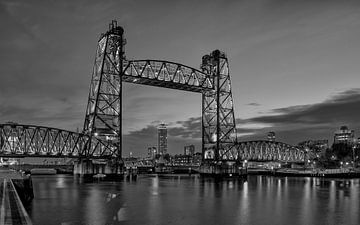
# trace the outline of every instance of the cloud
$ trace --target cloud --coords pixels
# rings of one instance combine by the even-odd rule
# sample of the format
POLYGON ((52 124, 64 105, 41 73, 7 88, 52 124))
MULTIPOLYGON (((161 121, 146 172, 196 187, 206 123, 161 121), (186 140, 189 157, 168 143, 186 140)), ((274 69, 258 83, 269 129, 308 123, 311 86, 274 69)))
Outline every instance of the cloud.
MULTIPOLYGON (((338 93, 320 103, 304 105, 299 105, 274 109, 270 113, 272 115, 261 116, 248 119, 236 118, 238 141, 266 139, 268 131, 275 131, 277 140, 291 144, 296 144, 304 140, 311 139, 332 139, 333 132, 342 125, 348 125, 351 129, 360 130, 360 122, 358 115, 360 115, 360 89, 352 89, 338 93)), ((168 140, 170 149, 177 149, 172 152, 180 152, 185 143, 192 141, 200 147, 201 141, 201 117, 192 117, 186 120, 178 121, 168 127, 168 140)), ((147 144, 157 146, 157 125, 159 121, 154 121, 149 125, 142 129, 130 132, 125 138, 133 149, 140 145, 144 148, 147 144)))
POLYGON ((69 127, 71 127, 73 131, 77 128, 82 128, 84 117, 82 107, 79 107, 80 104, 68 99, 64 98, 58 99, 48 98, 44 97, 39 99, 25 99, 26 103, 25 105, 24 100, 18 99, 13 102, 4 101, 0 101, 1 105, 0 110, 0 123, 4 123, 10 121, 24 124, 35 125, 39 125, 59 128, 69 130, 69 127))
POLYGON ((276 132, 278 137, 287 142, 296 143, 304 139, 309 139, 325 137, 330 139, 335 129, 342 125, 348 125, 351 129, 360 130, 360 122, 359 118, 360 112, 360 89, 351 89, 337 94, 322 102, 310 105, 300 105, 282 108, 273 109, 270 113, 275 113, 275 115, 262 116, 256 117, 241 121, 246 128, 246 124, 264 124, 270 126, 266 128, 254 129, 252 131, 255 137, 265 137, 266 132, 273 130, 276 132))
MULTIPOLYGON (((182 152, 184 146, 188 144, 194 144, 200 152, 201 138, 201 117, 193 117, 183 121, 178 121, 174 123, 169 125, 167 129, 168 135, 168 149, 169 153, 173 154, 182 152)), ((158 135, 157 127, 160 121, 154 121, 145 127, 139 130, 131 131, 124 135, 124 149, 126 152, 131 151, 137 152, 140 155, 144 155, 144 151, 151 146, 157 146, 157 141, 158 135)))
POLYGON ((254 102, 250 103, 246 104, 246 105, 253 106, 260 106, 261 104, 254 102))
POLYGON ((178 127, 170 127, 168 131, 169 135, 170 135, 183 138, 192 138, 196 139, 197 138, 201 138, 201 117, 192 117, 185 121, 177 121, 176 124, 180 124, 182 126, 178 127))
POLYGON ((247 120, 248 122, 263 123, 273 124, 278 126, 281 125, 315 125, 313 124, 321 125, 339 123, 359 123, 358 116, 360 112, 360 89, 351 89, 338 94, 323 102, 315 104, 309 105, 301 105, 288 107, 284 108, 280 108, 272 110, 273 113, 277 113, 277 115, 265 116, 257 117, 247 120))

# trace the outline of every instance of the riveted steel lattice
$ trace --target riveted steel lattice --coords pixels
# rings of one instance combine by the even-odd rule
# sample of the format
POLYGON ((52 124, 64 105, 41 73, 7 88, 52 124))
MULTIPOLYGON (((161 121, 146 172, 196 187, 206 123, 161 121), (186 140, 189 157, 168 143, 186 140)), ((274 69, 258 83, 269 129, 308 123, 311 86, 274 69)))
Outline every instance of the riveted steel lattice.
POLYGON ((125 62, 124 71, 122 78, 123 82, 127 82, 155 86, 168 88, 188 91, 197 92, 202 92, 205 90, 210 90, 214 89, 213 84, 212 76, 190 67, 177 63, 170 62, 166 61, 156 60, 134 60, 125 62))
POLYGON ((239 160, 260 161, 270 161, 293 162, 303 162, 305 155, 303 150, 285 143, 279 142, 269 141, 265 141, 262 140, 258 141, 253 141, 241 142, 237 143, 236 148, 239 153, 239 160))
POLYGON ((88 136, 83 134, 59 129, 47 127, 29 125, 13 124, 0 124, 0 156, 11 157, 22 157, 26 156, 39 157, 67 157, 100 158, 109 158, 115 153, 110 144, 99 139, 93 138, 92 139, 88 136))
POLYGON ((203 57, 202 70, 207 73, 212 75, 214 82, 214 90, 204 90, 202 97, 202 127, 203 149, 203 156, 205 160, 213 160, 217 161, 224 160, 238 160, 238 153, 235 147, 236 139, 236 130, 230 77, 228 60, 225 54, 216 49, 210 55, 206 55, 203 57))
POLYGON ((124 53, 123 48, 124 44, 123 33, 123 28, 117 25, 115 20, 110 25, 109 31, 102 35, 98 43, 92 77, 90 87, 88 102, 85 119, 83 132, 91 137, 95 137, 102 140, 104 142, 108 142, 116 152, 115 157, 117 158, 121 158, 121 140, 122 136, 121 131, 121 114, 122 108, 121 99, 122 83, 121 76, 123 65, 123 61, 124 53))

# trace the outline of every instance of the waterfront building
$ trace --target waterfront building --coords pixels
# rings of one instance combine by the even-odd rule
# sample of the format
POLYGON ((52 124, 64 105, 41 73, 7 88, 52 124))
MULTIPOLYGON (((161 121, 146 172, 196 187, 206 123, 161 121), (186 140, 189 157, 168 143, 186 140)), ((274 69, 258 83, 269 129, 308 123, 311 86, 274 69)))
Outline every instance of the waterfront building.
POLYGON ((354 130, 349 130, 347 126, 342 126, 341 125, 340 130, 336 131, 334 135, 334 144, 341 143, 354 144, 354 130))
POLYGON ((198 152, 191 155, 181 155, 183 154, 176 155, 172 157, 171 158, 171 163, 174 165, 185 165, 200 166, 200 165, 202 161, 202 153, 201 153, 198 152))
POLYGON ((324 139, 320 140, 308 140, 298 143, 298 146, 303 149, 307 149, 309 151, 306 153, 310 154, 307 156, 310 158, 319 158, 322 153, 325 153, 326 149, 330 148, 329 147, 328 140, 324 139))
POLYGON ((202 153, 198 152, 193 155, 193 159, 192 163, 197 166, 201 166, 200 165, 202 161, 202 153))
POLYGON ((157 154, 164 155, 167 153, 167 128, 165 123, 161 123, 158 127, 158 150, 157 154))
POLYGON ((272 132, 268 132, 267 136, 267 140, 270 141, 274 142, 276 137, 275 132, 271 131, 272 132))
POLYGON ((184 155, 189 155, 191 156, 195 154, 195 146, 193 145, 187 145, 189 146, 184 146, 184 155))
POLYGON ((327 149, 329 147, 328 140, 324 139, 320 140, 309 140, 303 141, 299 143, 298 142, 298 146, 302 147, 306 147, 310 149, 314 149, 319 152, 320 152, 327 149))
POLYGON ((179 154, 181 155, 175 155, 173 158, 173 165, 187 165, 192 164, 193 160, 193 156, 189 155, 183 155, 179 154))
POLYGON ((148 158, 153 159, 154 159, 157 153, 157 148, 153 146, 154 147, 148 147, 148 158))

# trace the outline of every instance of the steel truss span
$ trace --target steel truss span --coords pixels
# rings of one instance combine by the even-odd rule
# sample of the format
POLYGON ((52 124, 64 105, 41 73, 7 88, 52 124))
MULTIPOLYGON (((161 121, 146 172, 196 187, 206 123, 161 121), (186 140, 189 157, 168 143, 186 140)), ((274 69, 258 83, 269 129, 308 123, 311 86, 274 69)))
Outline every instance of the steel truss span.
POLYGON ((303 150, 285 143, 280 142, 266 141, 261 140, 259 141, 254 141, 240 142, 236 144, 236 148, 238 152, 240 160, 259 161, 269 161, 292 162, 304 162, 305 154, 303 150))
POLYGON ((0 124, 0 157, 23 157, 27 156, 32 157, 68 157, 101 158, 106 159, 112 156, 115 150, 110 144, 95 138, 91 138, 87 135, 55 128, 29 125, 15 124, 0 124))
POLYGON ((167 61, 155 60, 134 60, 125 62, 124 72, 122 76, 123 81, 132 83, 148 85, 168 88, 188 91, 195 92, 203 92, 207 90, 213 90, 214 85, 213 77, 209 74, 205 73, 193 68, 177 63, 167 61))

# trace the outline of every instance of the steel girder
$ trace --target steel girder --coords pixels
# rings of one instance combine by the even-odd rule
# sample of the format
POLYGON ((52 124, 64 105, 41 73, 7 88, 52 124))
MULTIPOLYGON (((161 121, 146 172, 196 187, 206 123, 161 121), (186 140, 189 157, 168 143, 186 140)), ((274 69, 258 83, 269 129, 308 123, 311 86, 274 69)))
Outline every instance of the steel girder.
POLYGON ((228 60, 225 54, 216 49, 209 55, 205 55, 202 60, 202 69, 206 74, 211 74, 214 80, 214 90, 204 90, 202 97, 202 128, 203 150, 203 157, 205 160, 224 161, 232 161, 238 159, 238 153, 235 147, 236 140, 236 129, 232 94, 228 60))
POLYGON ((23 157, 27 156, 36 157, 73 157, 80 158, 78 157, 91 158, 110 158, 115 152, 115 150, 109 143, 83 134, 54 128, 30 125, 15 124, 9 123, 11 124, 0 124, 0 156, 9 157, 23 157))
POLYGON ((209 74, 204 73, 196 69, 177 63, 167 61, 155 60, 132 60, 124 63, 124 72, 121 79, 125 82, 148 85, 194 92, 202 92, 206 90, 213 90, 213 77, 209 74))
POLYGON ((240 160, 259 161, 269 161, 292 162, 304 162, 305 154, 303 150, 285 143, 280 142, 266 141, 261 140, 259 141, 254 141, 240 142, 236 144, 236 148, 238 152, 238 156, 240 160))

